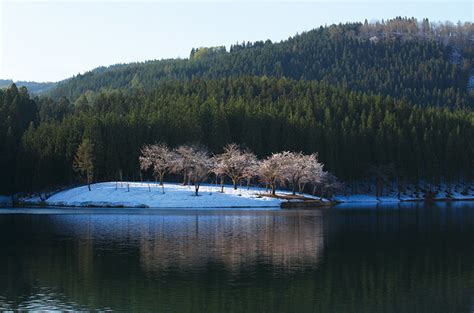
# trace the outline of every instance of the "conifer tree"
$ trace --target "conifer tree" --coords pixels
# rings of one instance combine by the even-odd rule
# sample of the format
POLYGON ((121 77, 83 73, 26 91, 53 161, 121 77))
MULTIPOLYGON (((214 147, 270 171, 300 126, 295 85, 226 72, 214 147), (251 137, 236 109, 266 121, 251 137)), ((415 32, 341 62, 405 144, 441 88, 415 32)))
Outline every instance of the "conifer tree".
POLYGON ((92 142, 85 137, 79 146, 75 155, 73 163, 73 167, 74 171, 78 173, 87 179, 88 188, 90 192, 91 190, 90 183, 92 183, 94 175, 94 146, 92 142))

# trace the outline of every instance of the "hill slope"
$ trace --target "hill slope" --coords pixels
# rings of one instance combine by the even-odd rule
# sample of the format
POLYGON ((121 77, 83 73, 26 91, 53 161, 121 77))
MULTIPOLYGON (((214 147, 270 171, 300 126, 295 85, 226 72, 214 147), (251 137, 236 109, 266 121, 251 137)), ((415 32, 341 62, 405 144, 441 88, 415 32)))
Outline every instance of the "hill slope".
MULTIPOLYGON (((146 143, 163 142, 173 147, 184 143, 199 142, 209 147, 212 152, 219 153, 226 143, 236 142, 249 148, 262 158, 276 151, 288 150, 319 153, 319 158, 325 165, 325 169, 334 173, 344 181, 368 177, 373 166, 393 165, 398 178, 413 179, 470 179, 474 172, 474 143, 471 139, 474 133, 474 115, 473 111, 414 107, 404 101, 336 88, 323 83, 288 80, 253 76, 223 79, 195 79, 189 82, 166 82, 148 93, 101 92, 90 97, 82 95, 66 115, 49 113, 59 119, 43 120, 23 124, 24 134, 17 139, 19 154, 10 154, 11 160, 4 164, 4 173, 11 172, 11 180, 24 189, 58 185, 73 181, 76 176, 72 169, 73 157, 83 137, 94 142, 94 177, 102 181, 115 179, 119 171, 129 180, 138 180, 140 171, 138 160, 141 146, 146 143), (19 165, 15 172, 14 160, 19 165)), ((5 94, 5 112, 14 112, 16 101, 10 101, 11 95, 5 94)), ((7 143, 9 124, 4 125, 7 143)), ((42 112, 44 103, 38 103, 38 112, 42 112)), ((60 108, 53 103, 50 108, 60 108)))
POLYGON ((404 98, 416 104, 453 107, 473 106, 473 97, 469 95, 468 86, 469 79, 474 63, 474 51, 471 40, 474 35, 474 28, 472 24, 455 27, 449 24, 434 25, 426 21, 420 23, 413 19, 398 18, 382 24, 365 24, 359 23, 328 26, 312 30, 278 43, 266 41, 233 45, 228 52, 224 47, 192 49, 189 59, 174 59, 117 65, 106 68, 102 67, 62 82, 50 93, 54 97, 65 96, 73 100, 88 90, 141 88, 151 90, 162 82, 172 79, 188 80, 194 77, 213 78, 247 75, 283 77, 298 79, 324 81, 353 90, 378 93, 398 98, 404 98))

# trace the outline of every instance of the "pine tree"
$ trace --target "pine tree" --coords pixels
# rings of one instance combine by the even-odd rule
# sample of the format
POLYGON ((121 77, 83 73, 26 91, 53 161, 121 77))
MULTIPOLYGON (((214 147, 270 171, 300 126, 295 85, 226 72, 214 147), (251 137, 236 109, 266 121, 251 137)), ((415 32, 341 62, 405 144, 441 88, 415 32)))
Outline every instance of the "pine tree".
POLYGON ((94 146, 92 142, 88 139, 84 138, 77 150, 73 163, 73 170, 81 175, 86 177, 89 191, 91 191, 90 183, 92 183, 94 174, 94 156, 93 152, 94 150, 94 146))

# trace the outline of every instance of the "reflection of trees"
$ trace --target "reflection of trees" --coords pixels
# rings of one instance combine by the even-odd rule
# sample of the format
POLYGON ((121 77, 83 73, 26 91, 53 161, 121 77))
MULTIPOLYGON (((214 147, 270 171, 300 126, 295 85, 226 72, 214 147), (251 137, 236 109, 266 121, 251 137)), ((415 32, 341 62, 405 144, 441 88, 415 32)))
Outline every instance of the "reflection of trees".
POLYGON ((2 248, 2 255, 0 259, 0 311, 5 309, 40 310, 86 310, 83 304, 76 303, 67 295, 62 292, 75 284, 78 267, 82 273, 86 267, 92 268, 92 242, 89 234, 85 231, 84 238, 77 237, 77 244, 65 236, 66 229, 62 229, 59 233, 53 231, 56 227, 49 217, 43 216, 13 216, 6 218, 0 215, 0 244, 2 248), (67 238, 67 245, 61 242, 67 238))
POLYGON ((16 223, 5 222, 0 218, 0 242, 4 256, 0 261, 0 308, 22 308, 31 303, 47 303, 56 308, 93 309, 111 308, 123 311, 225 312, 469 312, 474 292, 474 210, 451 207, 447 209, 419 210, 413 207, 407 211, 391 210, 373 210, 369 212, 342 211, 322 217, 313 213, 211 214, 196 215, 108 216, 16 217, 16 223))
POLYGON ((286 270, 294 270, 307 265, 315 266, 321 256, 323 244, 323 226, 321 217, 264 215, 216 216, 197 216, 185 219, 176 224, 166 219, 154 222, 150 227, 142 228, 140 236, 140 261, 144 269, 148 271, 157 271, 171 267, 185 268, 202 267, 209 263, 218 263, 222 264, 231 271, 236 271, 243 266, 254 266, 259 263, 282 268, 286 270))
POLYGON ((474 291, 474 242, 470 239, 474 237, 474 206, 460 203, 436 204, 431 207, 417 203, 366 210, 337 210, 324 226, 331 230, 325 233, 325 242, 330 248, 325 250, 322 269, 331 275, 330 279, 340 287, 331 289, 331 298, 327 304, 327 308, 338 307, 341 312, 355 312, 362 307, 368 312, 472 312, 472 302, 474 291), (348 302, 341 303, 341 299, 352 299, 348 302))

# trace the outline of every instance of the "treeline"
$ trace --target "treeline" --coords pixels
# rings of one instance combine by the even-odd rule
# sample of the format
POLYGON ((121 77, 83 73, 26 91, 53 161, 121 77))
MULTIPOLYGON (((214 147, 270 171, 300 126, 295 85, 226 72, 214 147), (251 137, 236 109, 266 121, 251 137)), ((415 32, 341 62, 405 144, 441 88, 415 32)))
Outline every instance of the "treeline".
POLYGON ((459 47, 464 47, 471 40, 474 35, 474 24, 471 22, 458 22, 455 24, 449 21, 438 23, 432 23, 426 17, 420 21, 415 18, 399 17, 392 19, 377 21, 370 24, 366 19, 360 30, 360 37, 365 38, 370 38, 374 36, 387 39, 400 39, 405 41, 414 40, 427 40, 436 41, 440 43, 452 45, 459 47))
POLYGON ((277 151, 301 151, 307 154, 318 152, 319 160, 325 164, 325 169, 345 181, 373 178, 372 167, 392 165, 398 179, 424 179, 430 181, 465 179, 472 179, 474 172, 474 113, 470 110, 452 110, 445 108, 422 108, 397 99, 336 88, 324 83, 260 77, 242 77, 216 80, 197 79, 187 82, 176 81, 163 83, 148 94, 137 88, 131 92, 113 91, 84 94, 73 103, 64 98, 57 101, 45 98, 31 100, 25 89, 19 90, 15 87, 0 92, 1 173, 0 192, 12 192, 16 190, 34 190, 68 184, 78 180, 72 168, 74 156, 80 143, 86 138, 93 144, 94 164, 94 177, 98 180, 115 180, 122 174, 124 179, 140 180, 140 168, 137 162, 142 145, 162 142, 174 147, 186 143, 200 143, 206 145, 212 153, 219 153, 226 144, 234 142, 250 148, 261 159, 277 151))
POLYGON ((37 116, 38 110, 36 102, 30 99, 27 89, 23 87, 19 89, 14 84, 9 88, 4 90, 0 89, 0 194, 9 194, 23 187, 16 175, 21 171, 21 164, 17 159, 21 154, 20 150, 22 146, 21 142, 23 134, 33 121, 38 121, 37 116))
POLYGON ((83 75, 78 75, 59 84, 50 94, 55 98, 65 96, 73 101, 88 91, 98 91, 106 89, 141 89, 147 92, 153 91, 158 85, 171 80, 189 81, 194 78, 215 79, 226 77, 252 75, 269 77, 323 81, 335 86, 356 91, 369 92, 406 100, 419 106, 438 106, 454 108, 474 107, 474 98, 467 88, 469 79, 474 65, 474 47, 471 41, 474 29, 471 23, 456 26, 449 23, 443 24, 432 24, 428 20, 418 21, 414 19, 398 18, 380 23, 354 23, 334 25, 319 28, 300 34, 278 43, 273 43, 269 40, 236 44, 230 47, 230 52, 222 47, 192 49, 189 59, 175 59, 118 65, 107 68, 99 68, 83 75))
MULTIPOLYGON (((182 145, 172 150, 165 144, 158 144, 146 145, 142 148, 139 160, 141 171, 150 171, 162 187, 162 192, 165 193, 164 182, 165 175, 172 173, 183 177, 183 184, 192 184, 195 189, 195 195, 198 196, 200 185, 209 179, 220 180, 221 192, 224 192, 224 183, 226 178, 232 181, 235 191, 240 183, 245 182, 248 187, 254 181, 264 184, 266 188, 271 190, 272 195, 276 195, 276 190, 279 186, 291 188, 294 196, 298 192, 303 193, 307 186, 311 186, 314 195, 318 188, 319 194, 331 196, 339 184, 333 175, 323 170, 323 164, 319 162, 316 153, 306 155, 300 152, 294 152, 286 151, 275 153, 260 161, 251 150, 241 148, 236 144, 232 143, 225 146, 222 153, 211 155, 206 147, 198 145, 182 145)), ((89 144, 86 138, 81 144, 75 157, 84 161, 93 161, 93 153, 84 154, 80 152, 82 147, 89 144)), ((88 166, 89 170, 85 170, 87 166, 80 169, 87 174, 90 191, 90 177, 93 172, 93 167, 88 166)))

